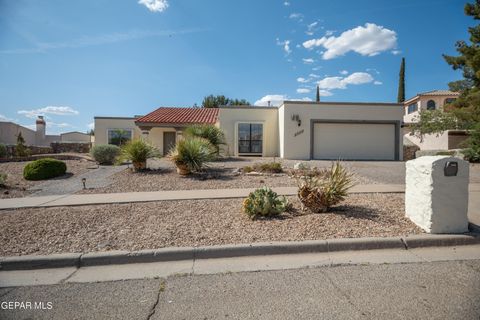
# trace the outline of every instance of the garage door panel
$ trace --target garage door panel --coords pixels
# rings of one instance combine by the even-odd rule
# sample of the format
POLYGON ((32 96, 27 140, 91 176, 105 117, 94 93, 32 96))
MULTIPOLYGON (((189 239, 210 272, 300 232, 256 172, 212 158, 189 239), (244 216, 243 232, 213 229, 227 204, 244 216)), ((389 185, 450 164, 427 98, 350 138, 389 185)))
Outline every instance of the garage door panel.
POLYGON ((335 123, 315 123, 314 128, 313 155, 314 159, 333 159, 356 160, 395 160, 395 124, 335 123))

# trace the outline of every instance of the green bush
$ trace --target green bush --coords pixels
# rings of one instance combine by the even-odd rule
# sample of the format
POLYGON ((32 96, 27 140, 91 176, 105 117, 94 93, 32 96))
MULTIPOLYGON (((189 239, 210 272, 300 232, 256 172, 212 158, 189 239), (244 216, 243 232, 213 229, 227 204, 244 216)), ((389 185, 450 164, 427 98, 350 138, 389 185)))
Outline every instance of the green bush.
POLYGON ((440 156, 444 155, 442 156, 453 156, 455 155, 455 151, 440 151, 436 153, 436 155, 440 156))
POLYGON ((3 158, 7 157, 7 149, 5 145, 5 144, 0 143, 0 158, 3 158))
POLYGON ((465 157, 465 159, 471 162, 480 162, 480 123, 478 123, 473 129, 470 134, 470 137, 466 141, 468 148, 462 151, 465 157))
POLYGON ((223 130, 213 125, 194 125, 186 128, 183 133, 185 137, 197 137, 202 138, 208 140, 215 149, 217 154, 218 154, 220 150, 220 146, 225 144, 225 138, 223 130))
POLYGON ((248 197, 243 201, 243 210, 252 220, 260 216, 265 217, 278 215, 283 212, 288 210, 289 203, 285 197, 280 197, 273 191, 269 188, 265 186, 250 193, 248 197))
POLYGON ((114 163, 121 150, 118 146, 114 145, 96 145, 92 148, 91 153, 92 157, 100 164, 103 164, 110 165, 114 163))
POLYGON ((0 187, 4 187, 6 186, 7 174, 0 172, 0 187))
POLYGON ((58 160, 50 158, 45 158, 43 159, 39 159, 27 164, 24 168, 23 175, 26 180, 41 180, 48 179, 64 175, 67 168, 65 162, 58 160))
POLYGON ((127 160, 132 161, 135 170, 141 170, 146 168, 146 163, 147 159, 155 158, 160 156, 160 152, 153 146, 140 138, 135 140, 129 141, 121 147, 121 153, 119 159, 121 161, 127 160))
POLYGON ((195 137, 191 137, 178 141, 169 154, 169 156, 173 162, 178 166, 185 166, 189 172, 201 171, 205 167, 206 163, 215 159, 215 149, 208 140, 201 138, 195 137))
POLYGON ((247 173, 253 171, 267 173, 279 173, 283 172, 283 169, 281 163, 277 162, 270 162, 266 163, 256 163, 252 166, 247 166, 243 167, 243 172, 247 173))

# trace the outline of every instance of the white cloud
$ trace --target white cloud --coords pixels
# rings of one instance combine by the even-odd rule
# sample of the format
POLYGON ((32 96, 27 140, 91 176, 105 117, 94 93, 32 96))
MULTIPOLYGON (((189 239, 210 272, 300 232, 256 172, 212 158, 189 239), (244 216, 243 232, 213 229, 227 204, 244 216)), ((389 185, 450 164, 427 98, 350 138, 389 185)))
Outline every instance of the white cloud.
POLYGON ((401 53, 401 51, 399 50, 392 50, 391 53, 395 55, 397 55, 401 53))
POLYGON ((39 115, 45 115, 49 114, 58 115, 78 115, 79 113, 78 111, 68 106, 48 106, 43 108, 30 110, 19 110, 18 113, 24 115, 29 118, 35 118, 39 115))
POLYGON ((372 83, 375 85, 381 85, 384 83, 380 81, 378 81, 377 80, 372 83))
POLYGON ((370 74, 362 72, 356 72, 346 77, 327 77, 317 82, 321 89, 333 90, 331 89, 346 89, 348 85, 356 85, 368 83, 374 81, 373 77, 370 74))
POLYGON ((308 83, 310 80, 311 79, 307 79, 302 77, 298 77, 297 80, 297 82, 302 83, 308 83))
POLYGON ((94 122, 90 122, 92 123, 87 124, 87 127, 90 131, 90 129, 94 129, 94 122))
POLYGON ((339 73, 343 75, 347 75, 348 73, 348 71, 346 70, 341 70, 339 73))
POLYGON ((303 21, 303 14, 299 13, 291 13, 289 16, 290 19, 298 20, 299 21, 303 21))
POLYGON ((325 90, 320 90, 320 96, 331 96, 334 94, 330 92, 331 91, 325 90))
POLYGON ((366 23, 365 26, 359 26, 353 29, 345 31, 339 37, 331 36, 329 37, 325 36, 321 38, 308 40, 303 43, 303 46, 308 49, 312 49, 315 47, 322 46, 327 50, 322 54, 322 58, 326 60, 332 59, 341 56, 350 51, 356 52, 364 56, 373 56, 378 54, 383 51, 394 49, 397 45, 397 37, 396 32, 377 25, 372 23, 366 23))
POLYGON ((380 73, 377 69, 373 68, 367 68, 366 71, 369 72, 375 72, 376 74, 380 74, 380 73))
POLYGON ((60 128, 73 127, 71 124, 67 123, 62 123, 48 122, 47 124, 48 126, 60 128))
POLYGON ((302 59, 303 63, 307 64, 311 64, 314 63, 314 59, 310 58, 304 58, 302 59))
POLYGON ((312 23, 308 25, 307 26, 307 31, 304 32, 308 35, 313 35, 314 33, 317 29, 318 22, 317 21, 312 23))
POLYGON ((287 99, 287 96, 285 95, 273 94, 271 95, 266 95, 260 99, 256 101, 255 101, 254 105, 257 106, 268 106, 268 102, 270 102, 270 106, 277 106, 281 105, 283 101, 287 99))
POLYGON ((168 7, 168 1, 166 0, 139 0, 138 3, 143 5, 148 8, 151 12, 161 12, 165 11, 168 7))
POLYGON ((280 46, 283 46, 283 49, 286 55, 289 55, 292 51, 290 47, 290 40, 280 41, 277 37, 276 42, 276 44, 280 46))
POLYGON ((296 91, 296 92, 301 94, 304 93, 310 93, 311 90, 307 88, 298 88, 296 91))
POLYGON ((284 3, 284 6, 290 6, 290 2, 286 1, 284 1, 283 5, 284 3))
POLYGON ((312 73, 311 74, 310 72, 309 77, 314 78, 320 78, 320 76, 316 74, 312 73))
POLYGON ((5 116, 2 114, 0 114, 0 122, 11 122, 15 120, 10 118, 9 118, 5 116))

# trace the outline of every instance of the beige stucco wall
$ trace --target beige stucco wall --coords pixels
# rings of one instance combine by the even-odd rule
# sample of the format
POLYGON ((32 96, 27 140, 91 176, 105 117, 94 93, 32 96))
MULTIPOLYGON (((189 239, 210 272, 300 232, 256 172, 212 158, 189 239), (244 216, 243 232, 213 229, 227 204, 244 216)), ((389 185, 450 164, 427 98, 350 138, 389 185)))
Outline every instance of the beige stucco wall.
POLYGON ((61 142, 91 142, 91 136, 87 134, 79 132, 67 132, 69 133, 64 133, 60 135, 61 139, 61 142))
POLYGON ((279 142, 278 109, 273 107, 269 108, 261 107, 227 107, 219 109, 218 123, 220 128, 224 131, 227 144, 224 148, 224 153, 227 155, 237 155, 238 151, 236 135, 237 135, 237 124, 242 122, 257 123, 263 123, 264 136, 263 139, 263 156, 273 157, 279 155, 279 142))
POLYGON ((278 112, 278 117, 279 137, 279 142, 278 140, 279 146, 279 156, 284 159, 284 153, 285 153, 284 149, 285 147, 284 140, 285 136, 284 127, 284 120, 283 122, 285 111, 284 107, 283 105, 279 107, 278 112))
MULTIPOLYGON (((145 139, 148 141, 159 150, 159 151, 163 156, 163 133, 166 132, 176 132, 174 128, 165 128, 155 127, 150 130, 148 135, 143 137, 147 138, 145 139)), ((179 134, 177 134, 177 142, 179 138, 179 134)))
MULTIPOLYGON (((376 104, 365 104, 317 103, 305 103, 285 101, 283 106, 284 110, 283 123, 284 129, 283 158, 305 160, 310 159, 311 123, 311 119, 326 120, 363 120, 386 121, 401 121, 403 117, 403 107, 400 105, 376 104), (298 114, 301 120, 301 124, 299 127, 296 121, 292 121, 291 118, 293 114, 298 114)), ((399 145, 399 154, 401 160, 403 156, 402 153, 403 144, 400 138, 399 145)))
POLYGON ((134 118, 119 118, 95 117, 94 122, 95 144, 96 145, 108 144, 108 138, 107 129, 128 129, 132 130, 133 134, 133 139, 141 137, 142 134, 139 128, 134 124, 134 118))
POLYGON ((17 136, 21 131, 22 136, 25 140, 25 144, 30 146, 36 145, 36 132, 30 129, 16 124, 11 122, 0 122, 0 143, 8 145, 16 145, 17 136))
POLYGON ((442 95, 438 96, 421 96, 415 100, 405 105, 404 110, 404 122, 407 123, 416 122, 415 118, 419 116, 419 112, 423 110, 427 110, 427 104, 429 100, 433 100, 436 106, 436 110, 442 110, 445 104, 445 100, 449 98, 458 98, 458 95, 442 95), (408 114, 408 106, 414 103, 418 104, 418 111, 408 114))

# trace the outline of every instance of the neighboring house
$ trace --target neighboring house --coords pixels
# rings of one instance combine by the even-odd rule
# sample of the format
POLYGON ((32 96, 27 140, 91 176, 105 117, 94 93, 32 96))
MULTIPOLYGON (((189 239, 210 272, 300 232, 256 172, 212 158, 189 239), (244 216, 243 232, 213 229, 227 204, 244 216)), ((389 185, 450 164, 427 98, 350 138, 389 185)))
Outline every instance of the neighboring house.
POLYGON ((21 132, 27 146, 49 146, 53 142, 91 142, 91 138, 89 134, 78 132, 73 132, 63 133, 59 135, 46 135, 46 122, 43 116, 39 116, 36 120, 36 131, 12 122, 0 122, 0 143, 8 145, 15 145, 17 142, 17 135, 21 132))
POLYGON ((213 124, 224 130, 227 144, 224 148, 224 154, 235 156, 258 156, 279 157, 287 159, 333 159, 356 160, 402 160, 402 145, 401 124, 403 116, 402 105, 393 103, 351 103, 329 102, 284 101, 281 107, 234 106, 215 108, 183 108, 161 107, 146 115, 129 118, 109 117, 95 117, 95 144, 103 144, 117 142, 120 135, 129 139, 145 137, 164 154, 181 138, 183 129, 191 124, 213 124))
POLYGON ((423 110, 443 110, 444 106, 456 100, 460 94, 458 92, 454 92, 447 90, 433 90, 424 93, 420 93, 404 102, 404 108, 405 112, 404 119, 404 127, 403 131, 405 138, 417 146, 422 150, 447 150, 460 148, 463 141, 468 138, 466 131, 458 130, 448 130, 438 134, 432 134, 424 135, 422 138, 410 135, 411 130, 410 125, 418 121, 419 112, 423 110))
POLYGON ((404 119, 404 123, 408 124, 414 122, 418 122, 415 118, 419 116, 419 111, 424 110, 443 110, 445 105, 454 101, 458 98, 459 94, 458 92, 454 92, 447 90, 434 90, 422 93, 419 93, 415 96, 409 99, 404 102, 404 108, 405 112, 404 119))

